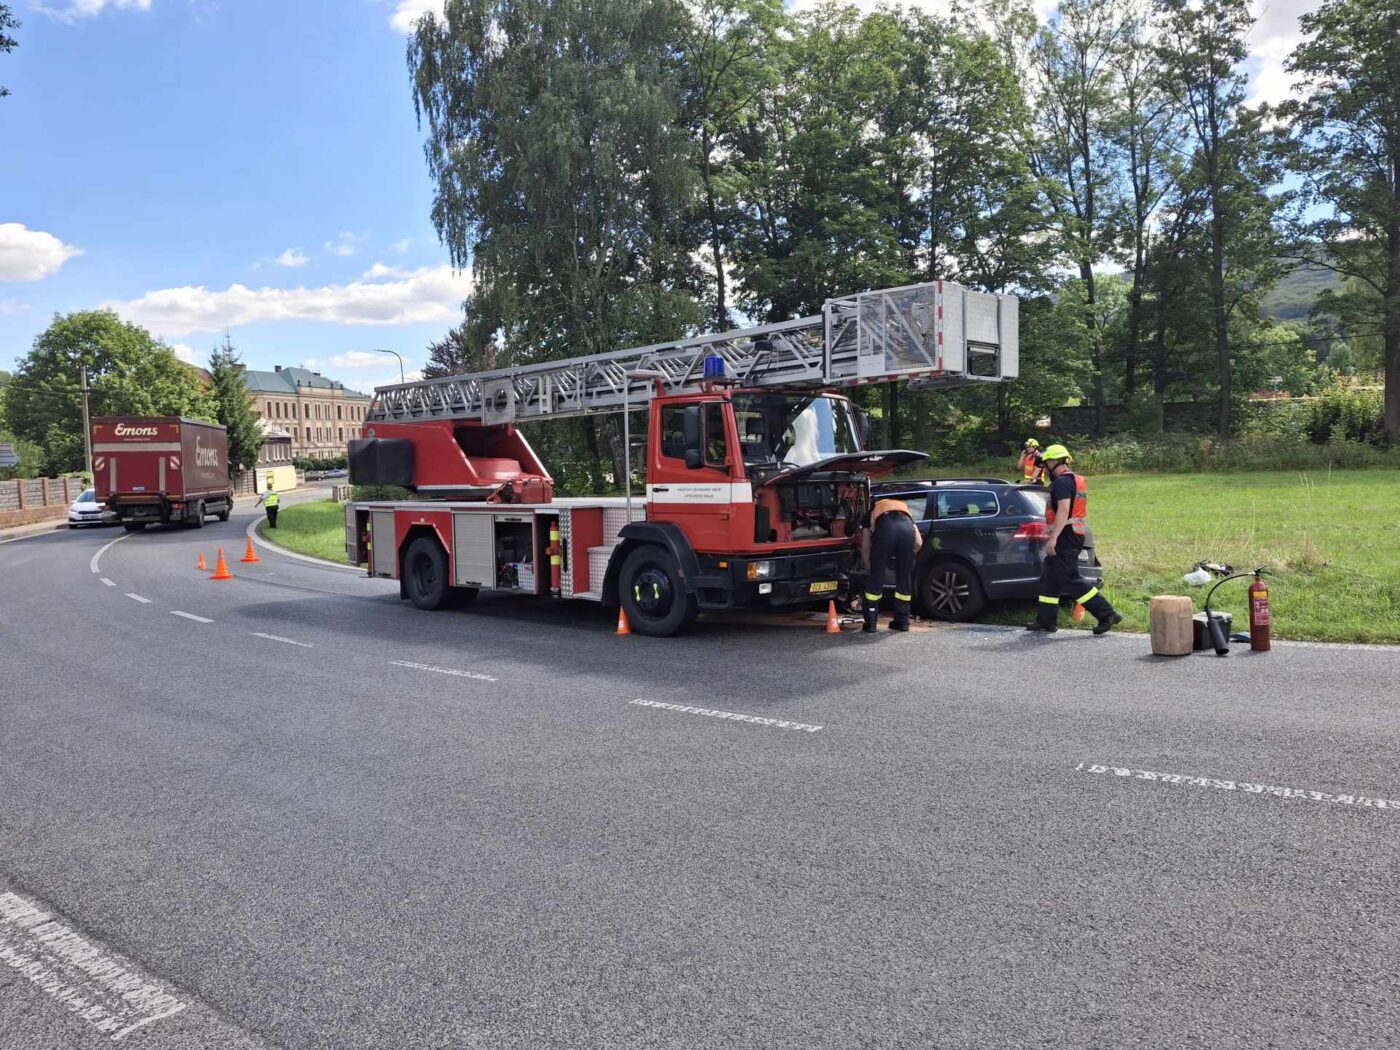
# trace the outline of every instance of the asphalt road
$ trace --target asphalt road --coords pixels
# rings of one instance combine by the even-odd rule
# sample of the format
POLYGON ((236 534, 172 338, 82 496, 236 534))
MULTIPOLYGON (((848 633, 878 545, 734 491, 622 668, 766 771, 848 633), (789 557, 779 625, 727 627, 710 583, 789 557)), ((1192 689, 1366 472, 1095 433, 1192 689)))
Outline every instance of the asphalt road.
POLYGON ((1277 1047, 1390 1047, 1400 1044, 1398 842, 1400 801, 1400 650, 1286 645, 1265 656, 1152 658, 1144 638, 958 629, 869 637, 717 621, 670 641, 617 635, 596 608, 497 597, 468 610, 425 614, 398 600, 396 585, 271 554, 220 584, 193 569, 198 552, 242 554, 249 512, 196 531, 56 533, 0 547, 0 1050, 84 1050, 120 1040, 138 1047, 434 1048, 1277 1047))

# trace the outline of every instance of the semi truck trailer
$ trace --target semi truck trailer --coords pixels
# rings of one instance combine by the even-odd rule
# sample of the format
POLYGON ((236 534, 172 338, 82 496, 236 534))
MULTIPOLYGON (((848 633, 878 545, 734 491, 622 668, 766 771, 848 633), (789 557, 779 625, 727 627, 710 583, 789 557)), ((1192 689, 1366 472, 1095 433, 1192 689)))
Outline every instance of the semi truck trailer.
POLYGON ((226 428, 218 425, 177 417, 125 417, 99 417, 92 422, 94 484, 97 502, 105 504, 127 531, 140 531, 150 524, 177 523, 201 529, 208 515, 227 522, 232 511, 234 494, 229 469, 226 428))

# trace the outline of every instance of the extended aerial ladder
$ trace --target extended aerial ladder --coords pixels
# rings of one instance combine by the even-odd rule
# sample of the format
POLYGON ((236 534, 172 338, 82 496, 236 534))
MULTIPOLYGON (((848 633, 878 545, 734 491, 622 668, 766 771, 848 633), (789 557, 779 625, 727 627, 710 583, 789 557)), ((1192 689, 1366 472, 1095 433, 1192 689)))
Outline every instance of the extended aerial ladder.
POLYGON ((684 628, 702 610, 794 607, 847 595, 855 572, 855 537, 869 509, 869 478, 927 458, 919 451, 865 449, 858 414, 840 389, 903 380, 916 389, 944 389, 1014 379, 1018 367, 1017 300, 938 282, 869 292, 831 300, 813 317, 609 353, 381 387, 375 392, 362 437, 349 444, 352 483, 412 487, 418 498, 354 502, 346 507, 347 555, 375 576, 400 579, 402 596, 427 609, 489 589, 620 603, 635 631, 663 636, 684 628), (516 424, 605 413, 623 414, 626 497, 553 498, 553 481, 516 424), (645 507, 633 507, 628 433, 631 408, 648 407, 645 507))

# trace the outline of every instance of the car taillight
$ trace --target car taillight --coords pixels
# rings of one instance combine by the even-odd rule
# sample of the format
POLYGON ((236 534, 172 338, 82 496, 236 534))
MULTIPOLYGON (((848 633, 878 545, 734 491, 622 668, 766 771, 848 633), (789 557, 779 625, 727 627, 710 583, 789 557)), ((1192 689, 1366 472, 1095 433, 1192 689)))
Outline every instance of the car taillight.
POLYGON ((1029 521, 1021 524, 1013 539, 1024 540, 1045 541, 1049 535, 1049 526, 1043 521, 1029 521))

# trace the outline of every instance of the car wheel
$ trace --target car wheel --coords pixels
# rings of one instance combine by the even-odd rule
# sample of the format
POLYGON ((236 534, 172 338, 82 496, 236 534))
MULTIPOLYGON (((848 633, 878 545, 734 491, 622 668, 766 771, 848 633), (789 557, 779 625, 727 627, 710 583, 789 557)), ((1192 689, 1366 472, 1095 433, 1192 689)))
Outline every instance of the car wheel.
POLYGON ((671 636, 695 621, 698 614, 698 602, 694 595, 686 593, 680 579, 678 567, 670 553, 658 546, 646 545, 633 550, 624 561, 619 576, 620 598, 631 628, 638 633, 656 637, 671 636))
POLYGON ((80 526, 74 523, 69 523, 68 526, 69 529, 76 529, 80 526))
POLYGON ((933 563, 921 576, 918 589, 918 596, 924 612, 934 619, 957 622, 970 620, 979 614, 986 605, 985 593, 974 569, 962 562, 945 560, 933 563))
POLYGON ((408 597, 418 609, 435 610, 446 604, 449 594, 446 555, 437 539, 421 536, 411 543, 404 557, 402 574, 408 597))

